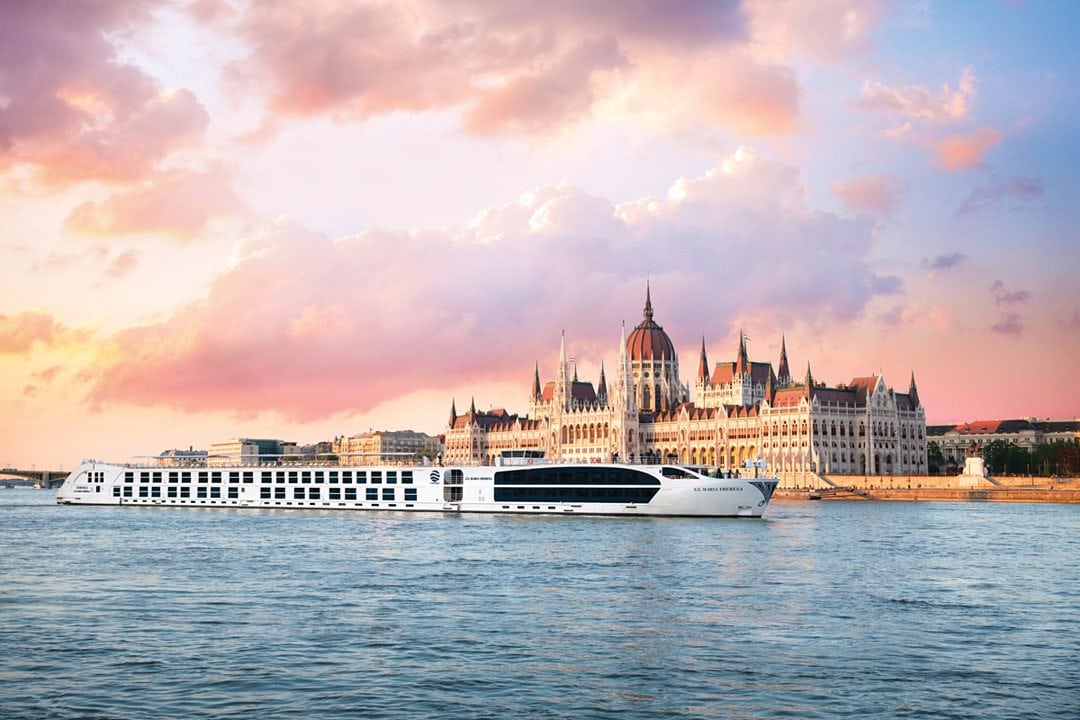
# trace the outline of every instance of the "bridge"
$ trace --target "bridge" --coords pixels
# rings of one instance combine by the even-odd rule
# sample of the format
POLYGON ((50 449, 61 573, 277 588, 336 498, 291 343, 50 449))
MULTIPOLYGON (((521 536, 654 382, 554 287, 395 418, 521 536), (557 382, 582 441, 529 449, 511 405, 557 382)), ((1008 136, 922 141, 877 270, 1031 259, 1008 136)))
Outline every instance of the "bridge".
POLYGON ((15 484, 32 484, 39 483, 48 488, 59 487, 70 473, 62 470, 39 470, 35 469, 27 470, 12 468, 2 468, 0 472, 0 483, 15 484))

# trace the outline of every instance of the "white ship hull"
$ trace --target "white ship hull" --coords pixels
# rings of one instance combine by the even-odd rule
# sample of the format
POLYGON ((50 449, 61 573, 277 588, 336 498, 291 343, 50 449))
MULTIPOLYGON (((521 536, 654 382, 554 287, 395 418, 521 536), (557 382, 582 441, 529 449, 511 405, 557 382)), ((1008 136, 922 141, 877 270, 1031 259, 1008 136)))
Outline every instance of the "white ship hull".
POLYGON ((761 517, 777 484, 776 478, 712 477, 690 469, 672 465, 566 464, 462 467, 420 466, 347 467, 319 465, 258 465, 219 467, 185 467, 137 466, 85 461, 70 474, 56 495, 59 504, 82 505, 391 511, 733 517, 761 517))

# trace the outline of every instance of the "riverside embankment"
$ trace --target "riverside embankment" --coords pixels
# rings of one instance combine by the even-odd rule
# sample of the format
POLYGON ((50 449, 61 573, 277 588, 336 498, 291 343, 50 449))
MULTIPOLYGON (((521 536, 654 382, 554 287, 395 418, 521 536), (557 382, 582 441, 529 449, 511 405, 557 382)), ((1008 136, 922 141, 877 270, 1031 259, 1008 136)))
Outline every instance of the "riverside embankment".
POLYGON ((950 477, 924 476, 834 476, 829 478, 830 486, 810 489, 778 489, 773 497, 778 500, 841 500, 852 501, 875 500, 912 501, 1014 502, 1080 504, 1080 478, 1040 478, 1024 476, 985 478, 973 487, 962 476, 950 477))

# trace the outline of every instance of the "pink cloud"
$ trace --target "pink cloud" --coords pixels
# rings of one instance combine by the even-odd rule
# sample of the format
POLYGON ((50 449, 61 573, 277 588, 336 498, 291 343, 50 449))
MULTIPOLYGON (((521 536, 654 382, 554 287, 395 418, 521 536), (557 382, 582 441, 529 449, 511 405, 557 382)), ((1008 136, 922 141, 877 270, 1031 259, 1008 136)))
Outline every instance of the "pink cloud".
POLYGON ((847 181, 834 181, 830 187, 831 191, 840 198, 848 209, 854 212, 868 213, 883 216, 891 216, 905 190, 904 184, 896 176, 876 174, 863 176, 847 181))
POLYGON ((935 163, 946 170, 952 171, 976 167, 982 164, 985 154, 1002 139, 1001 133, 993 128, 989 127, 981 127, 965 135, 951 136, 937 142, 935 148, 936 152, 935 163))
POLYGON ((792 2, 778 3, 771 0, 749 0, 745 5, 750 16, 752 31, 756 41, 778 55, 798 50, 821 62, 829 64, 867 54, 872 48, 872 34, 885 16, 885 6, 875 0, 821 0, 811 3, 792 2))
POLYGON ((871 270, 872 225, 807 208, 798 171, 742 152, 705 175, 681 180, 665 198, 646 198, 618 206, 569 186, 540 187, 510 204, 482 212, 473 223, 455 232, 437 230, 406 233, 371 230, 335 241, 283 222, 267 226, 241 245, 238 262, 216 279, 206 296, 159 323, 131 328, 113 336, 106 353, 83 374, 91 383, 90 402, 96 406, 118 403, 251 413, 274 410, 300 421, 344 411, 365 411, 406 391, 443 390, 465 383, 528 380, 537 353, 556 343, 562 329, 580 346, 615 349, 622 318, 634 324, 640 312, 646 272, 650 275, 658 316, 677 343, 717 333, 746 309, 779 317, 854 319, 874 296, 898 292, 899 280, 871 270), (715 269, 729 266, 731 256, 742 258, 741 270, 718 284, 715 269))
POLYGON ((932 89, 922 85, 890 86, 878 81, 866 81, 862 88, 861 97, 855 104, 859 108, 920 120, 938 123, 965 120, 970 116, 972 103, 975 97, 977 84, 973 70, 967 68, 963 72, 955 88, 944 82, 940 88, 932 89))
POLYGON ((20 162, 36 169, 39 180, 57 184, 90 179, 125 182, 140 178, 167 156, 198 141, 209 120, 206 111, 190 92, 182 90, 167 91, 139 68, 119 61, 108 36, 149 18, 150 3, 130 2, 68 3, 59 11, 46 2, 11 2, 0 4, 0 63, 4 68, 3 103, 0 107, 0 169, 20 162))
POLYGON ((153 174, 137 187, 114 194, 100 202, 86 202, 75 208, 65 220, 65 229, 87 234, 105 236, 154 233, 171 235, 183 239, 191 238, 201 232, 214 217, 223 216, 242 208, 242 202, 232 189, 230 176, 220 167, 204 171, 172 171, 153 174))
POLYGON ((1003 313, 999 321, 989 328, 994 332, 1000 334, 1018 336, 1022 333, 1024 326, 1022 321, 1019 315, 1014 313, 1003 313))
POLYGON ((343 6, 294 2, 255 3, 228 18, 200 7, 199 15, 235 34, 250 52, 228 69, 235 85, 263 95, 274 113, 295 116, 326 115, 338 118, 360 118, 397 111, 453 110, 461 114, 463 128, 474 133, 548 134, 589 117, 607 101, 626 106, 687 105, 672 114, 682 122, 683 114, 702 111, 711 119, 754 134, 787 133, 793 128, 798 94, 790 68, 758 60, 744 9, 736 2, 682 2, 675 11, 666 3, 641 0, 580 3, 561 0, 540 5, 527 2, 463 2, 452 5, 422 0, 411 5, 362 3, 343 6), (654 81, 654 77, 673 77, 676 83, 654 81))

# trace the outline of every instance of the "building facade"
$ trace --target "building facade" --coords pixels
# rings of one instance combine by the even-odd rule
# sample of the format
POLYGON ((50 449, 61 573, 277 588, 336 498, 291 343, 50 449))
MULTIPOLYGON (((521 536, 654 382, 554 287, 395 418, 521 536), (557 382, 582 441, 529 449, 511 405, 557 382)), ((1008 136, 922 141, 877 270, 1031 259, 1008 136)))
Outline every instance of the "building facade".
POLYGON ((381 431, 369 432, 351 436, 335 438, 331 445, 332 452, 338 456, 341 465, 374 465, 423 462, 436 460, 442 453, 442 442, 440 438, 423 433, 407 430, 405 431, 381 431))
POLYGON ((963 466, 966 458, 981 455, 984 447, 993 441, 1003 441, 1032 452, 1040 445, 1056 442, 1080 441, 1080 420, 1041 420, 1031 417, 1017 419, 995 420, 985 420, 956 424, 928 426, 927 431, 930 441, 937 443, 947 466, 963 466))
POLYGON ((750 362, 742 335, 734 361, 709 364, 703 339, 696 375, 692 385, 681 380, 678 357, 668 335, 656 321, 648 288, 642 319, 627 338, 624 325, 611 384, 602 364, 597 385, 580 380, 567 357, 565 335, 561 342, 554 380, 541 385, 538 364, 534 372, 528 414, 522 417, 503 410, 477 412, 474 404, 461 416, 453 404, 445 437, 446 463, 492 463, 503 449, 541 449, 552 461, 584 461, 675 462, 732 469, 744 466, 749 461, 760 461, 790 484, 798 484, 803 475, 905 475, 927 473, 925 412, 919 400, 913 373, 907 393, 894 392, 879 375, 856 378, 848 384, 830 388, 814 380, 809 367, 802 382, 794 382, 788 367, 786 343, 782 340, 778 369, 767 362, 750 362))

